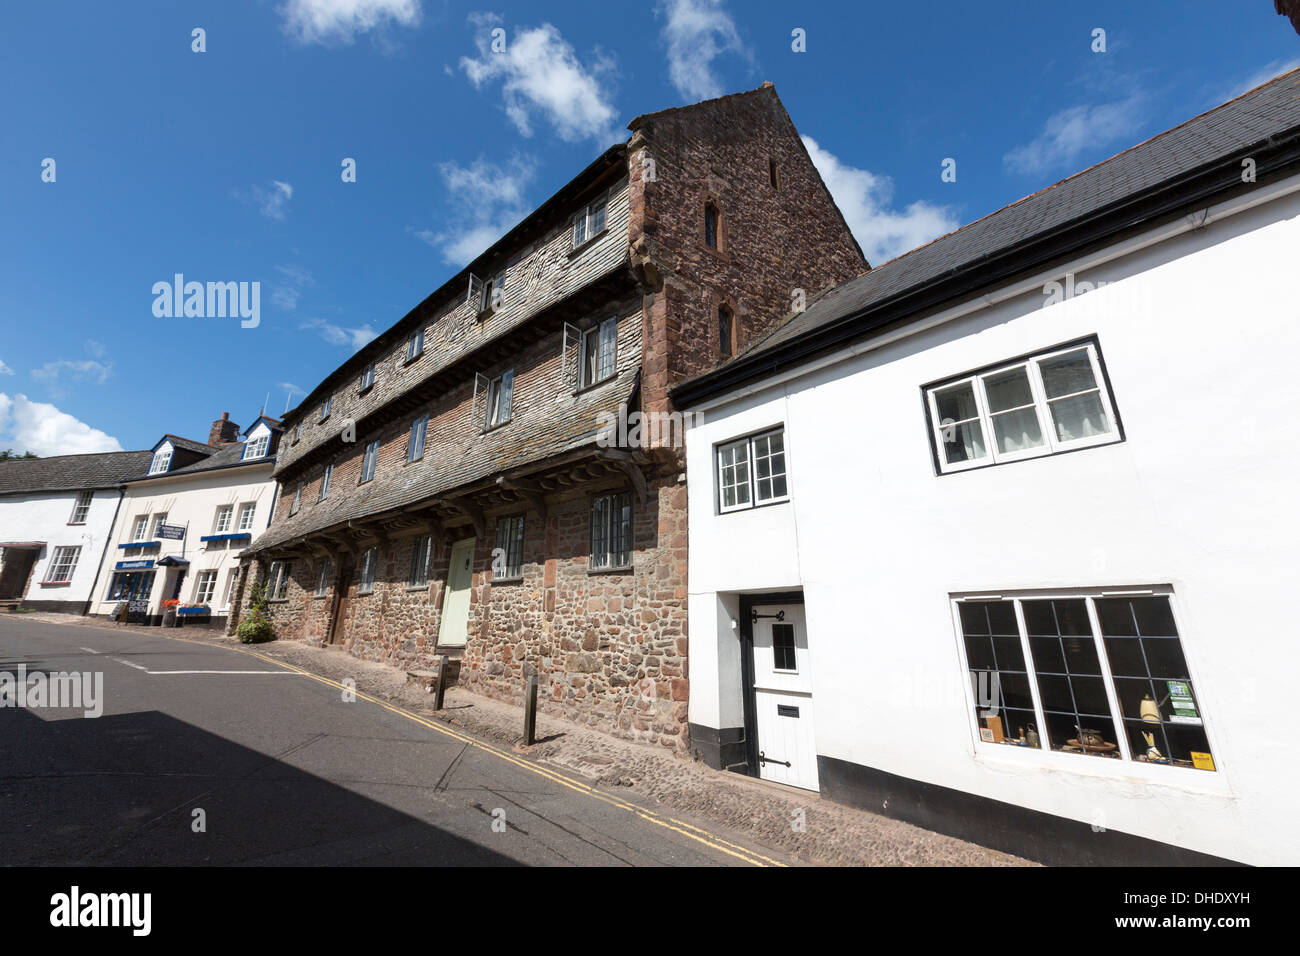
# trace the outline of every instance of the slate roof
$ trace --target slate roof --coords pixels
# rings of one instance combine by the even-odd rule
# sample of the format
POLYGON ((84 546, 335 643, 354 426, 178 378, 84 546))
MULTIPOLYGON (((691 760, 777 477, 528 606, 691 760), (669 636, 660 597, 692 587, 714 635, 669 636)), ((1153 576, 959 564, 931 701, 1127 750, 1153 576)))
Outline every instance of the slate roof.
POLYGON ((152 458, 152 451, 140 450, 0 461, 0 494, 12 494, 110 488, 146 471, 152 458))
MULTIPOLYGON (((1283 134, 1300 129, 1300 70, 1294 70, 1153 138, 835 287, 801 313, 773 330, 724 366, 675 387, 673 395, 691 402, 719 391, 710 384, 725 379, 729 387, 739 383, 739 371, 726 375, 728 368, 747 365, 755 367, 754 379, 774 369, 772 363, 784 348, 947 278, 964 270, 973 270, 992 257, 1008 253, 1077 226, 1170 181, 1250 149, 1269 147, 1283 134)), ((1223 180, 1224 187, 1240 185, 1239 174, 1223 180)))
POLYGON ((214 446, 180 437, 169 433, 164 435, 158 444, 161 444, 164 440, 168 440, 173 444, 174 448, 191 451, 199 454, 210 455, 217 450, 220 446, 214 446))
POLYGON ((222 446, 201 460, 179 468, 173 468, 166 472, 158 475, 149 475, 141 473, 133 477, 132 481, 144 481, 233 467, 243 464, 251 466, 257 464, 274 464, 274 454, 244 462, 242 458, 245 442, 235 442, 222 446))

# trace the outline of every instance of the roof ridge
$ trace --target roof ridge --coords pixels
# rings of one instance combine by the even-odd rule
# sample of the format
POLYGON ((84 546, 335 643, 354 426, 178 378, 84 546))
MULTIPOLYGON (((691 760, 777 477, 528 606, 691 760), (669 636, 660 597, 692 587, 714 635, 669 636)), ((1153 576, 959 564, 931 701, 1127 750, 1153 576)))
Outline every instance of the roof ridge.
POLYGON ((713 106, 725 101, 753 95, 768 91, 776 95, 774 84, 770 81, 764 81, 760 86, 753 89, 735 92, 674 107, 670 107, 647 113, 639 114, 627 123, 627 128, 635 132, 644 121, 669 114, 673 114, 706 106, 713 106))
MULTIPOLYGON (((879 269, 998 215, 1029 200, 1055 189, 1125 155, 1140 149, 1242 99, 1247 96, 1286 77, 1300 73, 1299 66, 1240 94, 1236 97, 1195 115, 1186 120, 1153 135, 1108 157, 994 210, 981 217, 905 252, 875 267, 879 269)), ((845 283, 855 281, 851 279, 845 283)))

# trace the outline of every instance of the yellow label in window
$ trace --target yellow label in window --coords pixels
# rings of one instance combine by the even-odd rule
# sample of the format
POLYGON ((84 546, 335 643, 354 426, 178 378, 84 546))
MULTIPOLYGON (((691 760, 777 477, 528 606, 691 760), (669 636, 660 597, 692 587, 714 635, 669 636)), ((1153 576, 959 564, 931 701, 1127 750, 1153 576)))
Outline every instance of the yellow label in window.
POLYGON ((1213 771, 1216 770, 1211 753, 1191 752, 1191 756, 1193 764, 1196 769, 1200 769, 1213 771))

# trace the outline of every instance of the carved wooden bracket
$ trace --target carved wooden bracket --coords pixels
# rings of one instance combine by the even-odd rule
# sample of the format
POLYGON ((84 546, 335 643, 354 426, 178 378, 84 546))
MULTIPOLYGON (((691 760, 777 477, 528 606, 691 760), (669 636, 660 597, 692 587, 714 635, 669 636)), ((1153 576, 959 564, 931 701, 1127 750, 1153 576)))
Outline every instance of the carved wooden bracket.
POLYGON ((601 457, 616 465, 628 478, 632 485, 637 498, 638 504, 643 504, 648 496, 647 483, 645 475, 639 463, 629 455, 615 450, 602 450, 601 457))
POLYGON ((496 480, 497 485, 503 489, 515 491, 521 494, 529 503, 535 513, 545 522, 547 516, 547 508, 542 487, 534 482, 518 479, 508 479, 500 475, 496 480))

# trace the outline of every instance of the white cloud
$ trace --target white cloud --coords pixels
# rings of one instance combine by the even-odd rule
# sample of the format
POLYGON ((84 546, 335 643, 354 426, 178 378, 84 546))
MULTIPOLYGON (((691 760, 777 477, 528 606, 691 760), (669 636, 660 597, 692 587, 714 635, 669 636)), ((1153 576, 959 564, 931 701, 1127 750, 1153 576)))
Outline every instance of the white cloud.
POLYGON ((33 378, 53 383, 60 381, 66 371, 66 378, 76 382, 88 382, 94 384, 104 384, 112 371, 112 363, 102 363, 97 360, 61 360, 45 363, 41 368, 30 370, 33 378))
POLYGON ((844 164, 834 155, 820 146, 813 138, 803 135, 802 140, 812 160, 868 260, 874 267, 956 229, 961 224, 952 209, 917 200, 901 210, 889 209, 895 186, 890 178, 844 164))
POLYGON ((47 403, 32 402, 23 394, 17 394, 12 397, 0 392, 0 448, 12 448, 17 452, 29 451, 41 457, 123 450, 118 440, 47 403))
POLYGON ((1291 58, 1275 60, 1267 64, 1215 98, 1212 105, 1216 106, 1222 103, 1235 98, 1273 79, 1278 76, 1300 67, 1300 58, 1291 58))
POLYGON ((679 93, 690 102, 718 97, 724 92, 723 84, 715 72, 713 61, 724 54, 735 53, 752 62, 752 55, 744 46, 732 17, 723 7, 722 0, 665 0, 657 10, 666 20, 661 35, 667 47, 670 80, 679 93))
POLYGON ((385 29, 391 25, 414 27, 420 22, 421 10, 419 0, 287 0, 279 10, 284 18, 283 30, 301 44, 319 43, 323 45, 351 44, 358 34, 385 29))
POLYGON ((526 189, 535 176, 536 163, 532 158, 516 155, 505 167, 480 159, 466 167, 451 161, 439 166, 449 198, 450 217, 457 225, 443 232, 427 229, 410 229, 411 233, 440 252, 447 263, 462 266, 481 253, 530 212, 526 189))
POLYGON ((283 266, 278 264, 275 269, 284 277, 283 281, 273 286, 270 294, 273 304, 284 311, 294 311, 297 307, 302 290, 315 284, 314 277, 310 271, 297 265, 283 266))
POLYGON ((558 30, 548 22, 534 28, 516 30, 501 52, 494 52, 492 32, 503 21, 495 14, 472 14, 469 19, 476 25, 477 58, 463 57, 458 62, 476 89, 501 79, 505 111, 522 136, 532 136, 532 112, 539 112, 555 129, 560 138, 571 143, 593 138, 604 146, 623 138, 616 125, 617 112, 608 98, 610 76, 615 72, 612 60, 597 53, 590 66, 584 66, 558 30))
POLYGON ((262 215, 273 221, 283 221, 286 215, 288 201, 292 198, 293 186, 286 182, 273 180, 270 189, 255 185, 251 186, 246 189, 235 188, 231 190, 233 196, 243 202, 257 206, 262 215))
POLYGON ((92 339, 85 342, 85 348, 87 352, 97 359, 101 359, 105 357, 107 353, 107 348, 104 344, 92 339))
POLYGON ((1076 165, 1080 156, 1087 152, 1093 154, 1118 140, 1129 141, 1140 128, 1144 118, 1144 97, 1136 92, 1125 100, 1095 105, 1079 105, 1062 110, 1049 117, 1041 133, 1033 140, 1006 153, 1003 158, 1004 165, 1010 171, 1030 175, 1038 175, 1076 165))
POLYGON ((0 375, 10 375, 14 374, 12 370, 0 359, 0 375))
POLYGON ((344 327, 330 323, 318 318, 313 318, 305 321, 299 328, 316 330, 324 340, 331 344, 349 346, 354 352, 367 344, 378 335, 378 331, 372 328, 368 323, 360 327, 344 327))

